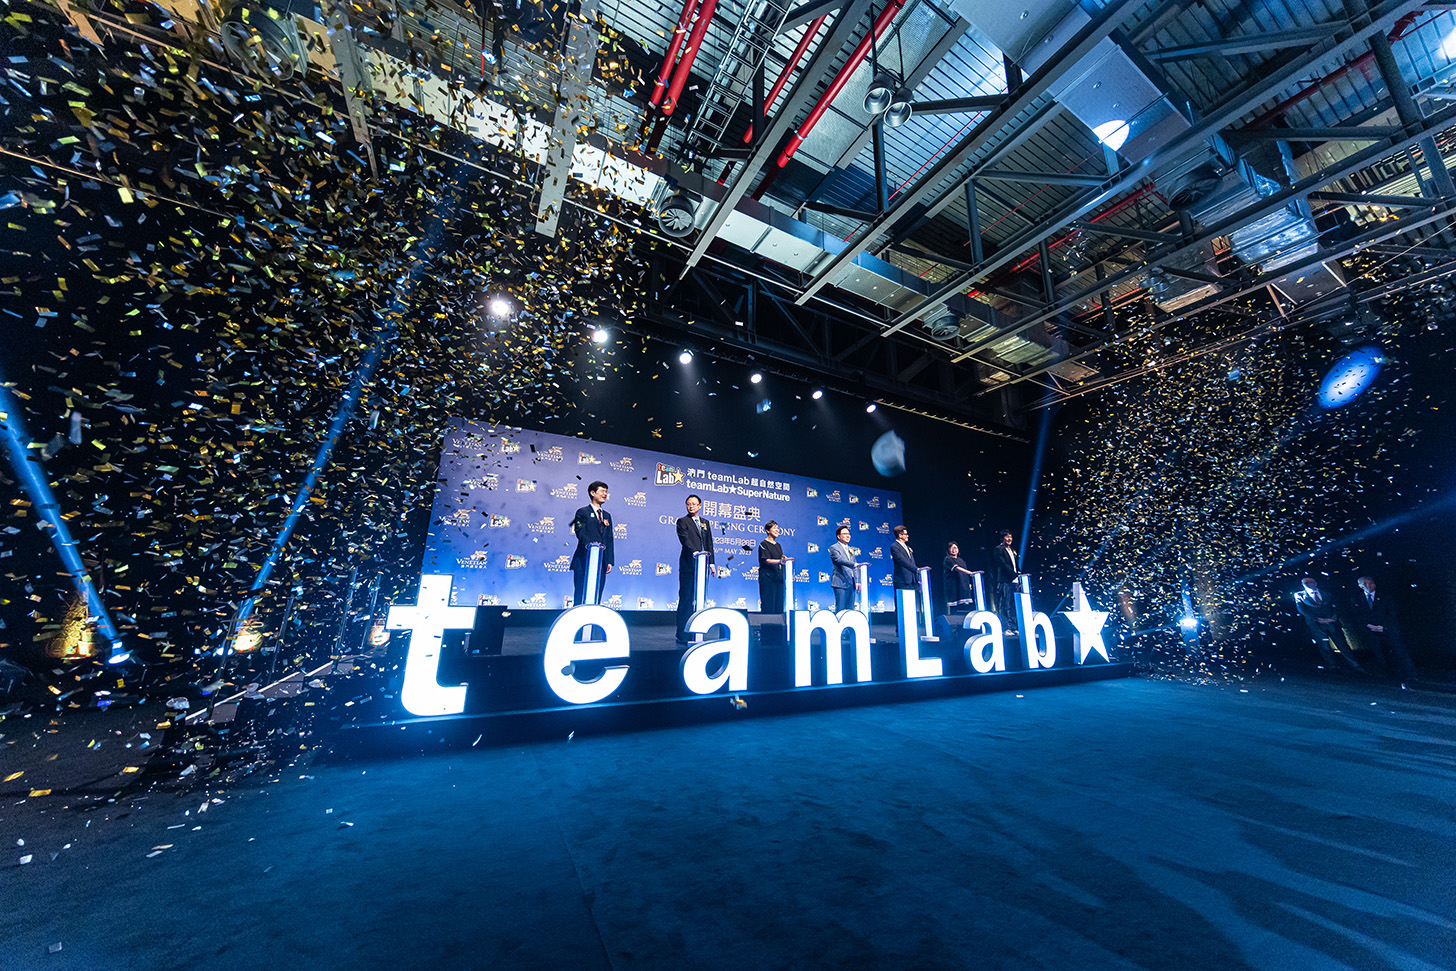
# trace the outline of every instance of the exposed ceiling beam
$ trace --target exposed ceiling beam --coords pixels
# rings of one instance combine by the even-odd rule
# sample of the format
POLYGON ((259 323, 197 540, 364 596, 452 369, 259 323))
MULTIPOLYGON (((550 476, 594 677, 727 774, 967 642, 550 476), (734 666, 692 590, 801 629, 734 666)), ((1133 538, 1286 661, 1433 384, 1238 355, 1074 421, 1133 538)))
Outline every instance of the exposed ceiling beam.
POLYGON ((1006 100, 1007 94, 1000 94, 952 99, 917 101, 912 102, 913 115, 976 112, 993 110, 1006 100))
POLYGON ((807 0, 788 12, 777 33, 782 34, 809 23, 821 16, 827 15, 840 8, 845 0, 807 0))
MULTIPOLYGON (((852 236, 844 250, 825 263, 796 302, 805 303, 821 289, 831 283, 861 254, 913 212, 915 207, 936 192, 945 177, 983 149, 1015 119, 1043 98, 1049 88, 1074 68, 1121 24, 1126 17, 1146 4, 1146 0, 1114 0, 1098 14, 1046 64, 1008 96, 1004 103, 957 143, 955 147, 926 171, 913 187, 897 196, 897 202, 886 214, 852 236)), ((964 179, 959 179, 947 191, 958 190, 964 179)))
POLYGON ((989 169, 976 173, 975 180, 996 180, 1035 184, 1082 186, 1101 186, 1106 180, 1106 176, 1082 175, 1071 173, 1050 173, 1013 171, 997 169, 989 169))
POLYGON ((1313 142, 1318 143, 1332 141, 1376 141, 1400 134, 1404 130, 1398 127, 1355 126, 1337 126, 1310 128, 1282 128, 1278 127, 1234 129, 1224 132, 1224 137, 1233 142, 1258 141, 1313 142))
POLYGON ((1072 223, 1070 227, 1084 231, 1160 244, 1175 242, 1180 238, 1170 234, 1148 230, 1133 228, 1110 223, 1079 220, 1072 223))
POLYGON ((1349 25, 1342 22, 1338 24, 1322 25, 1233 38, 1190 45, 1144 51, 1143 55, 1153 62, 1169 62, 1208 57, 1221 57, 1254 52, 1307 46, 1325 39, 1333 27, 1349 25))
POLYGON ((684 272, 699 262, 716 239, 740 200, 747 195, 759 173, 774 157, 779 150, 781 141, 797 121, 799 114, 818 93, 819 82, 826 75, 846 43, 863 25, 864 16, 871 7, 872 0, 846 0, 846 4, 835 17, 829 33, 798 78, 779 110, 769 121, 761 141, 745 164, 738 168, 733 179, 688 255, 684 272))
POLYGON ((1309 193, 1309 200, 1352 205, 1371 205, 1392 208, 1420 208, 1431 207, 1439 204, 1439 200, 1416 196, 1384 195, 1326 191, 1309 193))

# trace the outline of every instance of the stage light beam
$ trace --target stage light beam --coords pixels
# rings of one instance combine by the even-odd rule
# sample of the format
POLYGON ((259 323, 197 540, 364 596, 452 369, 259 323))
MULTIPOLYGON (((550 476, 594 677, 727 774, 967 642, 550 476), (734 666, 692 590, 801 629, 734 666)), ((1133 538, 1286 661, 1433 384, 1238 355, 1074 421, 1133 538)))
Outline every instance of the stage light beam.
POLYGON ((823 398, 824 393, 822 389, 815 389, 812 393, 811 398, 814 400, 819 400, 823 398))
POLYGON ((762 373, 755 371, 750 376, 750 382, 756 385, 761 383, 763 379, 762 373))
POLYGON ((693 359, 693 353, 687 349, 683 349, 679 355, 678 359, 680 363, 686 365, 691 363, 693 359))

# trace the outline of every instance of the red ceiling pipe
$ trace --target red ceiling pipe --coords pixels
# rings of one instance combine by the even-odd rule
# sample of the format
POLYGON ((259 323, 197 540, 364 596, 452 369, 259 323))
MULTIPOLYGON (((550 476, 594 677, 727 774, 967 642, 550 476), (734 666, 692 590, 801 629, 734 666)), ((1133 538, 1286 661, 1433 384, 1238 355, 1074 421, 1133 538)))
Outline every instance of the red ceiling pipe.
POLYGON ((895 16, 903 7, 905 0, 891 0, 879 14, 871 29, 856 47, 840 72, 832 82, 778 158, 777 167, 785 167, 833 101, 847 83, 851 75, 868 55, 872 45, 885 31, 895 16))
POLYGON ((685 85, 692 65, 715 10, 717 0, 705 0, 699 9, 699 15, 682 53, 666 95, 661 104, 662 114, 671 115, 685 85))
POLYGON ((687 33, 698 4, 698 0, 685 0, 678 24, 672 36, 650 100, 651 105, 656 106, 661 99, 673 70, 678 52, 687 33))
MULTIPOLYGON (((766 118, 770 108, 786 84, 791 74, 801 60, 827 18, 827 14, 812 21, 803 35, 780 75, 772 87, 763 104, 762 109, 766 118)), ((754 126, 751 122, 742 140, 745 145, 752 141, 754 126)))

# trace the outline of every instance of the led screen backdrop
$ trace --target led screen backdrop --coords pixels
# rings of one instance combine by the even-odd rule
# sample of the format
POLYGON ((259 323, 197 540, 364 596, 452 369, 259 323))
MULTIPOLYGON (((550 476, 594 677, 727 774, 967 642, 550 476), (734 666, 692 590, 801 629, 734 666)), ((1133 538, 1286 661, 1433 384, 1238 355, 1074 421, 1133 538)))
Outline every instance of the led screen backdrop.
POLYGON ((827 549, 839 524, 849 525, 859 561, 870 563, 872 609, 893 610, 889 547, 902 512, 900 493, 532 431, 514 430, 453 419, 445 432, 431 527, 426 543, 424 572, 453 574, 452 603, 560 610, 569 604, 573 586, 569 563, 576 544, 570 528, 576 510, 587 503, 588 483, 600 479, 610 486, 607 507, 614 520, 615 568, 606 580, 603 601, 615 609, 672 610, 677 604, 679 546, 674 526, 690 493, 702 496, 702 516, 712 522, 719 579, 709 582, 709 604, 758 610, 756 548, 768 519, 780 523, 785 554, 794 557, 798 607, 832 606, 827 549))

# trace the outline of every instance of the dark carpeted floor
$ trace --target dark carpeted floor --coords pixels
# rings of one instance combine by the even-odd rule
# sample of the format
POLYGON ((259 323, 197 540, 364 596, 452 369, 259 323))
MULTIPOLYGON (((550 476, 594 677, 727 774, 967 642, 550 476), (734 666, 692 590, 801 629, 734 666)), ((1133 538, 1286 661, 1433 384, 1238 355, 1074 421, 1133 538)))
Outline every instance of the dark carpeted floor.
POLYGON ((335 968, 1157 968, 1186 969, 1451 968, 1456 950, 1456 698, 1366 684, 1266 680, 1239 687, 1130 680, 713 724, 689 728, 377 761, 313 765, 222 793, 199 815, 200 796, 150 795, 97 810, 39 813, 43 799, 8 800, 0 824, 14 855, 0 867, 0 969, 335 968))

